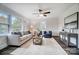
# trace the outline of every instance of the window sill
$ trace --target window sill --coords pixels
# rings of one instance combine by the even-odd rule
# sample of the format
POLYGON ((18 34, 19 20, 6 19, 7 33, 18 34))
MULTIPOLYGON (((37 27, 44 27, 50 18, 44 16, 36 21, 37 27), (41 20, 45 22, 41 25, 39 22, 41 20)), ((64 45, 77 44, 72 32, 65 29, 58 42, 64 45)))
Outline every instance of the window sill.
POLYGON ((0 34, 0 36, 8 36, 10 34, 0 34))

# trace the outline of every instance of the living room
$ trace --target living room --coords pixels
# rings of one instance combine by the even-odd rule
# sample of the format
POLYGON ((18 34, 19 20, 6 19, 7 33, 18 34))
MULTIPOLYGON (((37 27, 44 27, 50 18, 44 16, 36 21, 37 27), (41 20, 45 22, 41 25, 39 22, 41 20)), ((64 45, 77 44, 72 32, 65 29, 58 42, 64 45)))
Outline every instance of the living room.
POLYGON ((79 43, 78 45, 78 23, 79 25, 78 21, 79 7, 78 8, 79 4, 77 3, 18 3, 20 4, 16 3, 1 3, 0 6, 0 52, 1 50, 0 54, 3 55, 33 55, 31 54, 36 55, 42 55, 40 54, 45 55, 77 55, 79 54, 78 49, 79 43), (70 22, 72 21, 74 21, 75 22, 70 22), (64 41, 63 39, 64 36, 64 41), (75 39, 76 37, 77 39, 75 39), (70 21, 69 20, 70 18, 70 21), (44 45, 46 46, 43 46, 44 45), (46 49, 48 50, 45 50, 46 49), (23 52, 24 51, 26 52, 23 52))

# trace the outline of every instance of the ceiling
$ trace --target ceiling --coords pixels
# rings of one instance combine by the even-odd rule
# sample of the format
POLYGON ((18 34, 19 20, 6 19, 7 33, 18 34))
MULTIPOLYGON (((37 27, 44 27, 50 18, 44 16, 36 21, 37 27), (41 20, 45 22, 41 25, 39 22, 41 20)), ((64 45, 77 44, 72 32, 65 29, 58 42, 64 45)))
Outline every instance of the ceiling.
POLYGON ((61 14, 66 10, 68 10, 66 9, 73 5, 73 3, 38 3, 40 4, 36 3, 5 3, 2 5, 4 5, 13 10, 25 17, 27 17, 27 18, 32 20, 43 19, 53 17, 51 18, 55 17, 55 18, 60 16, 60 14, 61 14), (39 11, 38 10, 39 8, 44 9, 50 10, 52 12, 46 17, 41 17, 37 15, 32 14, 39 11))

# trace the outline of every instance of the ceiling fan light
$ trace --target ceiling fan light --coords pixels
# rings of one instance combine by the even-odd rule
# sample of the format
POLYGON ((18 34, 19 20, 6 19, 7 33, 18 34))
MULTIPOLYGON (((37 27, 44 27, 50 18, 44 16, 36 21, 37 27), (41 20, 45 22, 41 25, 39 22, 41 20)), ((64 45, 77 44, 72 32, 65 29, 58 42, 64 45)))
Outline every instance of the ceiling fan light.
POLYGON ((43 15, 44 14, 40 14, 41 18, 43 15))

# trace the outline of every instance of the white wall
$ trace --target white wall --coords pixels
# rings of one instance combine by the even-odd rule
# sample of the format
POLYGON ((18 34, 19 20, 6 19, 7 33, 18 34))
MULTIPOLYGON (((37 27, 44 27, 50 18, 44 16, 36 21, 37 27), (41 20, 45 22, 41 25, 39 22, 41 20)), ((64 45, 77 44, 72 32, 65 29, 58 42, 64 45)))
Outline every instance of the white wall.
MULTIPOLYGON (((79 11, 79 7, 78 6, 79 6, 79 4, 74 4, 74 5, 72 5, 73 6, 65 10, 64 12, 60 14, 59 20, 58 18, 48 18, 40 21, 38 21, 38 18, 37 21, 35 19, 34 22, 37 22, 36 24, 36 27, 41 27, 39 26, 40 22, 42 22, 42 21, 46 21, 46 30, 51 30, 53 32, 53 35, 58 35, 58 31, 61 31, 64 26, 64 17, 65 17, 76 12, 79 11), (38 21, 38 22, 37 21, 38 21)), ((10 13, 17 16, 18 17, 20 16, 20 18, 22 18, 23 19, 23 25, 25 25, 23 26, 23 30, 27 30, 27 28, 29 28, 29 27, 31 23, 30 23, 30 20, 26 18, 16 12, 4 6, 0 5, 0 9, 7 11, 7 13, 10 13), (18 15, 18 16, 17 15, 18 15)), ((32 22, 33 22, 33 21, 32 22)))
POLYGON ((46 20, 46 28, 47 30, 51 30, 53 35, 54 36, 58 36, 58 18, 49 18, 47 19, 46 20))
MULTIPOLYGON (((64 26, 64 18, 76 12, 79 12, 79 4, 76 4, 74 5, 68 9, 64 13, 62 13, 62 15, 60 16, 60 18, 59 18, 59 28, 58 28, 60 32, 64 26)), ((76 41, 74 40, 74 38, 71 38, 72 39, 71 42, 75 44, 76 41)), ((78 45, 78 48, 79 48, 79 45, 78 45)), ((79 44, 79 43, 78 43, 79 44)))
POLYGON ((1 36, 0 34, 0 50, 8 46, 7 41, 7 36, 3 35, 5 36, 1 36))
POLYGON ((30 21, 31 20, 21 15, 9 8, 1 4, 0 5, 0 12, 3 12, 9 15, 15 16, 19 19, 22 19, 22 32, 24 29, 24 31, 29 29, 30 21))
POLYGON ((28 31, 31 23, 30 24, 30 20, 29 22, 27 18, 27 22, 26 20, 23 20, 22 26, 23 25, 22 31, 28 31))
POLYGON ((43 32, 45 30, 48 31, 52 31, 52 35, 54 36, 58 36, 58 18, 54 18, 50 17, 52 18, 48 18, 41 21, 36 24, 36 26, 40 28, 43 32), (42 24, 43 23, 45 24, 42 24), (41 26, 40 27, 40 25, 41 25, 41 26))
POLYGON ((46 21, 46 30, 51 30, 52 31, 54 36, 55 36, 59 35, 59 31, 61 31, 64 26, 64 18, 67 17, 67 16, 72 14, 78 11, 79 11, 79 4, 73 4, 72 6, 65 10, 63 10, 65 11, 61 13, 59 18, 49 18, 42 20, 45 21, 46 21))
POLYGON ((61 31, 64 26, 64 18, 76 12, 79 12, 79 4, 75 4, 73 5, 62 13, 61 12, 61 16, 59 18, 58 30, 61 31))

